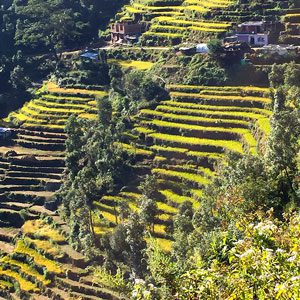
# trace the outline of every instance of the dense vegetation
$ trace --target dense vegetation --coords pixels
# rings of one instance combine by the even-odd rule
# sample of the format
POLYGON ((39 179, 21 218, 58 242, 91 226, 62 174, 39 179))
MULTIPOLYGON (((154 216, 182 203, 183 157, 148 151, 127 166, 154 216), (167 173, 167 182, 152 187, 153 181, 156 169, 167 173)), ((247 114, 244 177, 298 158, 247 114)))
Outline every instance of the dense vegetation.
POLYGON ((11 109, 15 109, 21 105, 29 97, 26 94, 26 89, 32 86, 32 82, 40 82, 41 78, 44 78, 56 69, 60 60, 61 52, 70 49, 77 49, 98 42, 98 30, 104 28, 110 18, 123 3, 122 1, 66 1, 62 0, 52 1, 30 1, 7 0, 1 1, 0 16, 0 36, 1 40, 0 53, 1 68, 0 72, 0 102, 3 108, 0 113, 2 117, 8 113, 11 109))

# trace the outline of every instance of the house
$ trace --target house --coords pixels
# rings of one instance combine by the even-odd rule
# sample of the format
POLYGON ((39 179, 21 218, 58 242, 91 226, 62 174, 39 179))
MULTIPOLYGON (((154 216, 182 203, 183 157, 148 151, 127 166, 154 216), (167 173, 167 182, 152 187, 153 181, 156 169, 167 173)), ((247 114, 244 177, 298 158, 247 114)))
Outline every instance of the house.
POLYGON ((133 43, 137 42, 139 37, 146 31, 146 26, 144 23, 136 22, 132 20, 123 20, 125 21, 118 22, 112 25, 111 28, 111 42, 114 44, 133 43))
POLYGON ((9 138, 12 134, 12 131, 10 129, 6 128, 4 128, 0 127, 0 140, 5 140, 9 138))
POLYGON ((236 36, 238 41, 241 42, 245 42, 252 46, 258 46, 256 47, 268 45, 269 41, 269 37, 268 26, 267 22, 261 21, 249 21, 238 25, 237 31, 235 35, 236 36))

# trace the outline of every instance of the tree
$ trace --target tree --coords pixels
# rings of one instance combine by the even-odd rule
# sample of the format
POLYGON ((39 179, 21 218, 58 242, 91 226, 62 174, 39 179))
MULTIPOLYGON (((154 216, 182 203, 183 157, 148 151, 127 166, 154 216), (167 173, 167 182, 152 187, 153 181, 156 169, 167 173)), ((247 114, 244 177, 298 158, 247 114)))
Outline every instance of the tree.
POLYGON ((210 53, 210 55, 214 58, 218 58, 218 60, 223 53, 224 55, 224 49, 223 49, 221 40, 217 39, 211 39, 208 44, 207 46, 208 46, 210 53))
POLYGON ((194 229, 192 220, 193 220, 194 211, 191 203, 187 201, 180 205, 179 210, 174 219, 174 232, 173 236, 175 241, 173 245, 173 251, 177 261, 178 266, 181 268, 185 268, 188 263, 187 259, 189 255, 190 246, 188 239, 189 235, 194 229))
MULTIPOLYGON (((91 234, 93 241, 95 236, 92 211, 93 207, 93 201, 100 199, 105 194, 110 193, 122 182, 124 174, 129 170, 129 158, 125 152, 116 144, 120 139, 123 128, 115 120, 111 119, 111 111, 108 99, 103 99, 102 106, 103 111, 99 112, 99 121, 78 120, 72 116, 67 125, 68 138, 66 143, 67 147, 67 152, 66 167, 67 165, 66 179, 60 191, 60 198, 64 206, 67 215, 73 224, 73 229, 80 232, 84 230, 86 234, 91 234)), ((70 236, 75 236, 72 232, 70 236)), ((87 245, 80 245, 84 247, 87 245)))
POLYGON ((146 175, 146 177, 144 181, 140 183, 139 188, 140 192, 141 190, 142 195, 149 198, 154 197, 155 193, 157 192, 158 186, 157 178, 153 175, 146 175))
POLYGON ((99 99, 97 99, 98 112, 99 122, 103 125, 101 126, 107 127, 111 124, 112 116, 112 107, 108 97, 102 97, 99 99))
POLYGON ((283 66, 277 65, 278 64, 273 64, 271 71, 269 74, 269 78, 270 84, 272 88, 276 88, 284 84, 284 79, 283 74, 284 76, 283 66))
POLYGON ((16 41, 17 45, 21 45, 33 49, 37 49, 40 47, 45 50, 48 48, 54 55, 54 56, 58 62, 60 59, 58 52, 64 49, 79 37, 84 38, 85 29, 87 26, 80 17, 80 12, 74 13, 78 3, 71 3, 66 0, 47 0, 43 1, 35 0, 28 0, 25 4, 21 3, 16 5, 16 12, 19 17, 16 34, 16 41))
POLYGON ((296 200, 297 180, 296 180, 298 172, 297 165, 297 157, 299 154, 300 149, 299 145, 300 131, 300 115, 298 110, 291 111, 285 110, 274 114, 271 124, 272 126, 271 135, 269 141, 266 155, 267 167, 272 177, 278 180, 278 191, 281 196, 283 204, 287 204, 292 199, 296 200))
POLYGON ((132 268, 132 272, 135 278, 141 278, 146 269, 144 257, 144 251, 146 248, 146 243, 144 237, 144 226, 140 221, 138 215, 132 214, 129 218, 128 222, 125 223, 126 235, 126 241, 130 249, 128 253, 127 252, 129 266, 132 268))
POLYGON ((151 275, 151 280, 154 280, 155 285, 159 287, 159 299, 172 299, 172 295, 174 295, 177 288, 178 288, 177 284, 177 280, 179 271, 177 264, 169 253, 166 253, 159 245, 156 239, 150 239, 146 252, 148 260, 147 259, 148 267, 149 271, 151 275))
POLYGON ((158 214, 158 209, 156 201, 153 200, 144 196, 143 196, 141 200, 140 201, 140 216, 141 220, 145 225, 150 227, 152 231, 153 234, 154 232, 154 227, 156 219, 156 215, 158 214))

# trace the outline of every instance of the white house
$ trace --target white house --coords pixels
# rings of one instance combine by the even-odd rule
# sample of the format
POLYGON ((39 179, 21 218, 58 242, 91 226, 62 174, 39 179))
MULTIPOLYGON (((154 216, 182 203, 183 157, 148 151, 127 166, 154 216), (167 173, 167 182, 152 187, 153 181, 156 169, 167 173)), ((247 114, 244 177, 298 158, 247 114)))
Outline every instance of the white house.
POLYGON ((267 30, 267 23, 263 21, 249 21, 238 25, 238 29, 236 35, 237 38, 239 42, 245 42, 252 46, 264 46, 269 44, 269 33, 267 30))

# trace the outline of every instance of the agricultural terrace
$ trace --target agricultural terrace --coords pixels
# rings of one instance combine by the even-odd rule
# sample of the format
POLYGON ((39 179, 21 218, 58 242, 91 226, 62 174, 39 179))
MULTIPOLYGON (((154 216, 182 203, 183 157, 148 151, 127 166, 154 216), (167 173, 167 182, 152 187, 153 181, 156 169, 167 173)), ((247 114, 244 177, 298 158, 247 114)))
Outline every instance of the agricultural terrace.
POLYGON ((19 111, 12 112, 6 120, 17 126, 14 130, 13 141, 14 146, 8 148, 2 147, 1 152, 4 153, 13 149, 12 158, 0 155, 0 196, 1 202, 0 212, 2 225, 6 227, 11 225, 18 227, 24 223, 23 216, 25 211, 30 218, 36 218, 42 213, 49 213, 43 209, 42 205, 49 200, 55 191, 59 189, 61 183, 65 165, 64 160, 64 155, 66 135, 64 132, 65 124, 70 115, 74 115, 84 118, 93 119, 97 117, 96 98, 105 96, 107 94, 103 91, 61 88, 52 83, 46 83, 37 94, 37 97, 24 105, 19 111))
MULTIPOLYGON (((21 292, 39 295, 45 291, 45 287, 49 285, 54 277, 69 269, 74 273, 77 267, 70 264, 80 255, 68 248, 64 236, 49 225, 39 221, 41 216, 47 216, 53 220, 58 219, 59 226, 68 229, 53 211, 53 195, 60 187, 65 166, 64 155, 66 135, 64 131, 65 124, 70 115, 74 114, 79 117, 93 119, 97 116, 96 99, 106 95, 105 91, 61 88, 52 83, 46 83, 38 92, 36 98, 27 103, 18 111, 11 113, 6 120, 15 125, 12 144, 0 147, 0 249, 5 255, 0 262, 0 295, 7 299, 7 291, 14 292, 17 287, 21 292), (19 235, 21 226, 25 239, 19 239, 18 244, 14 245, 15 237, 19 235), (62 268, 57 262, 67 263, 66 269, 62 268), (73 253, 75 258, 69 258, 73 253)), ((51 291, 49 299, 71 299, 68 293, 63 292, 66 286, 75 293, 74 299, 81 298, 80 292, 85 290, 77 283, 60 277, 60 282, 55 284, 63 288, 51 291)), ((91 292, 86 293, 106 300, 103 291, 91 292)), ((36 295, 31 299, 42 299, 36 295)), ((78 280, 79 276, 74 274, 74 278, 78 280)), ((87 287, 88 291, 95 288, 87 287)), ((82 256, 79 261, 83 260, 82 256)))
POLYGON ((16 143, 23 146, 44 150, 64 150, 64 140, 65 142, 64 130, 66 122, 71 115, 75 115, 81 118, 95 119, 97 115, 96 98, 106 97, 107 93, 103 91, 63 88, 58 87, 55 83, 46 83, 43 87, 37 94, 37 98, 32 100, 23 106, 19 111, 11 113, 6 120, 19 125, 20 129, 16 143))
MULTIPOLYGON (((155 197, 158 210, 152 234, 156 238, 163 249, 170 250, 172 243, 168 230, 172 219, 177 212, 179 205, 185 201, 190 201, 195 209, 201 205, 202 190, 211 180, 214 176, 214 163, 223 158, 227 151, 257 155, 259 141, 268 135, 270 130, 269 118, 272 112, 267 108, 271 101, 269 97, 269 89, 257 87, 221 87, 203 86, 169 85, 171 100, 163 101, 154 109, 142 109, 135 118, 134 134, 128 133, 128 141, 119 145, 129 152, 134 153, 141 158, 141 162, 136 168, 136 173, 142 177, 146 174, 154 174, 158 181, 158 187, 155 197), (152 160, 152 167, 147 169, 150 160, 152 160), (148 162, 143 164, 143 158, 148 162)), ((140 201, 142 196, 135 178, 132 183, 128 183, 127 187, 115 195, 108 195, 99 200, 95 199, 93 217, 95 233, 100 236, 111 230, 122 221, 120 214, 125 203, 133 211, 139 211, 140 201)))
POLYGON ((149 30, 143 34, 143 42, 146 44, 153 44, 157 43, 164 44, 176 44, 188 40, 191 36, 191 34, 200 38, 205 38, 209 36, 218 36, 228 30, 231 26, 231 24, 227 22, 217 21, 218 22, 204 20, 203 15, 214 10, 222 10, 227 8, 235 2, 231 0, 177 0, 167 1, 157 0, 153 1, 145 0, 141 0, 137 1, 132 1, 131 5, 125 6, 123 12, 119 14, 119 18, 141 16, 147 21, 151 21, 151 25, 149 30))
POLYGON ((126 69, 133 69, 141 71, 145 71, 151 69, 151 68, 154 64, 154 63, 147 61, 143 61, 127 60, 129 61, 122 60, 110 59, 109 58, 108 63, 112 64, 116 64, 126 69))
POLYGON ((66 225, 60 220, 58 216, 53 216, 50 224, 40 220, 27 221, 21 229, 23 234, 22 238, 18 238, 16 244, 13 244, 18 232, 9 228, 0 228, 1 255, 0 260, 0 295, 6 299, 16 292, 22 293, 22 299, 88 299, 117 299, 119 298, 105 289, 94 285, 91 279, 89 272, 86 268, 87 262, 84 257, 69 246, 65 237, 64 237, 66 225))
POLYGON ((296 8, 292 9, 286 10, 286 14, 282 17, 282 20, 285 26, 285 30, 281 36, 281 40, 283 43, 287 43, 296 45, 300 45, 300 11, 299 2, 298 5, 296 3, 296 8))

